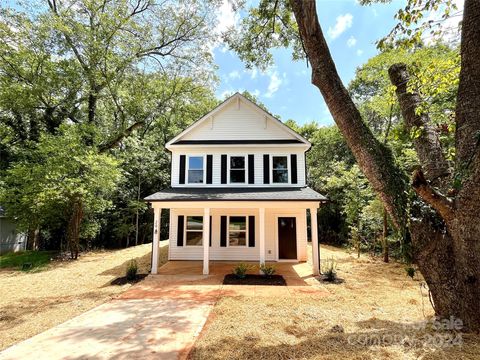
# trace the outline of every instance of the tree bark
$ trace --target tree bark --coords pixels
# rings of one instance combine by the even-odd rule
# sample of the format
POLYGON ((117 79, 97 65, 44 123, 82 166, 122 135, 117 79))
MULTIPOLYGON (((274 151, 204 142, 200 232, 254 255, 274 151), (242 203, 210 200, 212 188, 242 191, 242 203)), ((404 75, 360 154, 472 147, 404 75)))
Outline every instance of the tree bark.
POLYGON ((388 222, 387 213, 385 209, 384 208, 383 215, 383 225, 382 240, 383 260, 386 263, 390 262, 389 261, 389 246, 387 237, 388 233, 388 222))

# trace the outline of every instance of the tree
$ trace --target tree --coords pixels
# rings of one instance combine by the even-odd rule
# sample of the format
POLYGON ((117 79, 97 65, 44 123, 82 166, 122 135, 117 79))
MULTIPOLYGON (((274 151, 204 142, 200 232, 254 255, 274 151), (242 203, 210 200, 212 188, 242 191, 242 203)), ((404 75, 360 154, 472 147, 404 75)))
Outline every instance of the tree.
POLYGON ((23 159, 7 170, 4 180, 6 186, 0 194, 0 200, 6 207, 9 213, 15 214, 20 228, 27 229, 33 224, 39 227, 47 223, 60 225, 67 224, 67 239, 72 258, 76 259, 79 251, 79 237, 92 238, 98 231, 99 224, 94 221, 95 215, 104 211, 111 205, 110 196, 120 178, 119 163, 111 156, 107 154, 100 154, 94 149, 88 148, 83 145, 85 133, 81 128, 71 125, 61 125, 58 136, 47 134, 42 135, 32 151, 26 152, 23 159), (88 218, 90 222, 83 222, 88 218))
MULTIPOLYGON (((110 154, 123 147, 126 137, 135 136, 143 138, 163 120, 167 122, 164 133, 157 131, 155 140, 157 144, 174 131, 183 127, 191 121, 190 117, 173 116, 176 112, 182 114, 193 105, 171 99, 187 99, 182 94, 193 93, 206 95, 205 103, 212 98, 208 88, 213 82, 210 49, 216 36, 213 30, 215 22, 214 2, 193 1, 111 0, 39 0, 30 2, 15 2, 13 8, 3 4, 0 10, 0 131, 1 169, 7 171, 28 158, 28 153, 37 151, 37 144, 44 134, 63 137, 59 130, 64 125, 78 127, 85 148, 100 155, 110 154)), ((138 190, 133 198, 117 205, 138 209, 143 207, 139 205, 141 168, 154 168, 153 164, 139 165, 135 183, 128 184, 138 190)), ((59 227, 67 228, 62 232, 76 236, 81 211, 69 212, 71 219, 59 227)), ((35 223, 32 216, 31 232, 38 233, 39 225, 45 234, 58 226, 55 221, 35 223)), ((92 231, 99 228, 100 218, 106 212, 96 212, 92 217, 85 216, 92 231)), ((162 147, 156 146, 152 137, 147 145, 167 163, 168 159, 162 147)), ((14 216, 19 208, 12 206, 9 210, 7 203, 7 212, 14 216)), ((143 147, 134 147, 140 158, 143 147)), ((146 162, 158 158, 146 156, 146 162)), ((26 187, 7 189, 17 191, 26 187)))
MULTIPOLYGON (((480 77, 480 4, 477 0, 466 0, 463 15, 460 52, 461 63, 455 113, 455 161, 454 172, 449 167, 437 133, 432 126, 428 113, 415 111, 422 105, 420 93, 408 87, 410 79, 407 67, 402 64, 392 66, 389 70, 389 75, 396 91, 405 124, 408 128, 417 127, 422 129, 413 141, 421 166, 414 174, 410 185, 404 172, 387 146, 373 135, 340 78, 331 55, 317 16, 315 0, 278 1, 261 1, 258 7, 250 11, 243 23, 243 37, 227 39, 246 61, 266 64, 271 58, 267 55, 260 55, 261 46, 269 48, 294 44, 294 57, 305 55, 311 66, 312 82, 320 91, 335 121, 346 140, 359 166, 382 201, 396 227, 408 230, 413 242, 415 260, 429 287, 434 304, 436 314, 441 317, 455 316, 463 321, 467 330, 480 331, 480 240, 480 226, 476 218, 480 210, 480 122, 477 117, 480 112, 480 87, 477 82, 480 77), (411 203, 407 195, 412 188, 417 196, 411 203)), ((426 1, 410 0, 409 4, 437 5, 443 1, 426 1)), ((401 18, 404 23, 410 22, 411 16, 401 18)))

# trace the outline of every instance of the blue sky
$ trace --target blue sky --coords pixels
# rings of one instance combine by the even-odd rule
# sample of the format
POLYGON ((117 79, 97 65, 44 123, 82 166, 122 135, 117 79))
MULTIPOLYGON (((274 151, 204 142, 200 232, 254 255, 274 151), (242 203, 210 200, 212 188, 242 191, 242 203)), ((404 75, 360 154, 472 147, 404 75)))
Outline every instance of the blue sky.
MULTIPOLYGON (((286 49, 274 51, 275 66, 265 72, 247 70, 236 54, 218 47, 214 51, 215 61, 219 67, 218 74, 220 81, 216 94, 218 98, 223 99, 227 93, 246 90, 254 94, 267 106, 271 113, 279 115, 282 120, 293 119, 302 124, 311 121, 315 121, 322 125, 332 124, 333 120, 318 90, 310 82, 310 68, 306 66, 305 61, 295 62, 291 60, 291 52, 286 49)), ((398 9, 404 5, 404 0, 395 0, 390 4, 378 4, 371 6, 361 6, 354 0, 317 0, 317 8, 319 19, 340 75, 346 85, 354 77, 355 69, 364 63, 378 52, 375 46, 375 41, 387 34, 395 24, 394 15, 398 9)))

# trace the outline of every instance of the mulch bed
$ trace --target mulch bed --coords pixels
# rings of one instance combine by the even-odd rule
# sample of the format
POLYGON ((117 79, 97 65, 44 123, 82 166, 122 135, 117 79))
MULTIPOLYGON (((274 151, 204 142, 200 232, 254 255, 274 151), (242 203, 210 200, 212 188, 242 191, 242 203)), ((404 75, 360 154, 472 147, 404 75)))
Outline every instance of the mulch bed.
POLYGON ((127 278, 125 276, 114 279, 110 284, 113 285, 117 285, 119 286, 124 285, 128 283, 133 284, 141 281, 149 275, 147 274, 137 274, 136 278, 133 280, 127 280, 127 278))
POLYGON ((286 282, 284 278, 280 275, 274 275, 267 277, 262 275, 248 274, 243 278, 239 278, 233 274, 228 274, 224 276, 223 284, 228 285, 263 285, 282 286, 286 286, 286 282))

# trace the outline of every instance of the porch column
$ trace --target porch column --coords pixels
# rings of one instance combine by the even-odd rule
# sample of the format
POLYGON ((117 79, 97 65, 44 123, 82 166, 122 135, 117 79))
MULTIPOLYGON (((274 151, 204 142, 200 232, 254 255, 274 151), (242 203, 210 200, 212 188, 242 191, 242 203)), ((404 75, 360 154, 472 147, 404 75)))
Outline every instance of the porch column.
POLYGON ((152 247, 152 251, 151 270, 151 274, 157 274, 158 266, 159 249, 161 217, 161 213, 162 209, 161 208, 153 207, 154 213, 153 236, 152 247))
POLYGON ((203 274, 208 276, 209 272, 209 250, 210 228, 210 208, 205 208, 204 210, 203 225, 203 274))
POLYGON ((265 264, 265 208, 259 208, 259 232, 260 232, 259 237, 259 241, 260 261, 260 265, 265 264))
POLYGON ((311 221, 312 253, 313 271, 313 275, 315 276, 319 275, 319 252, 318 235, 317 212, 317 208, 310 208, 311 221))

